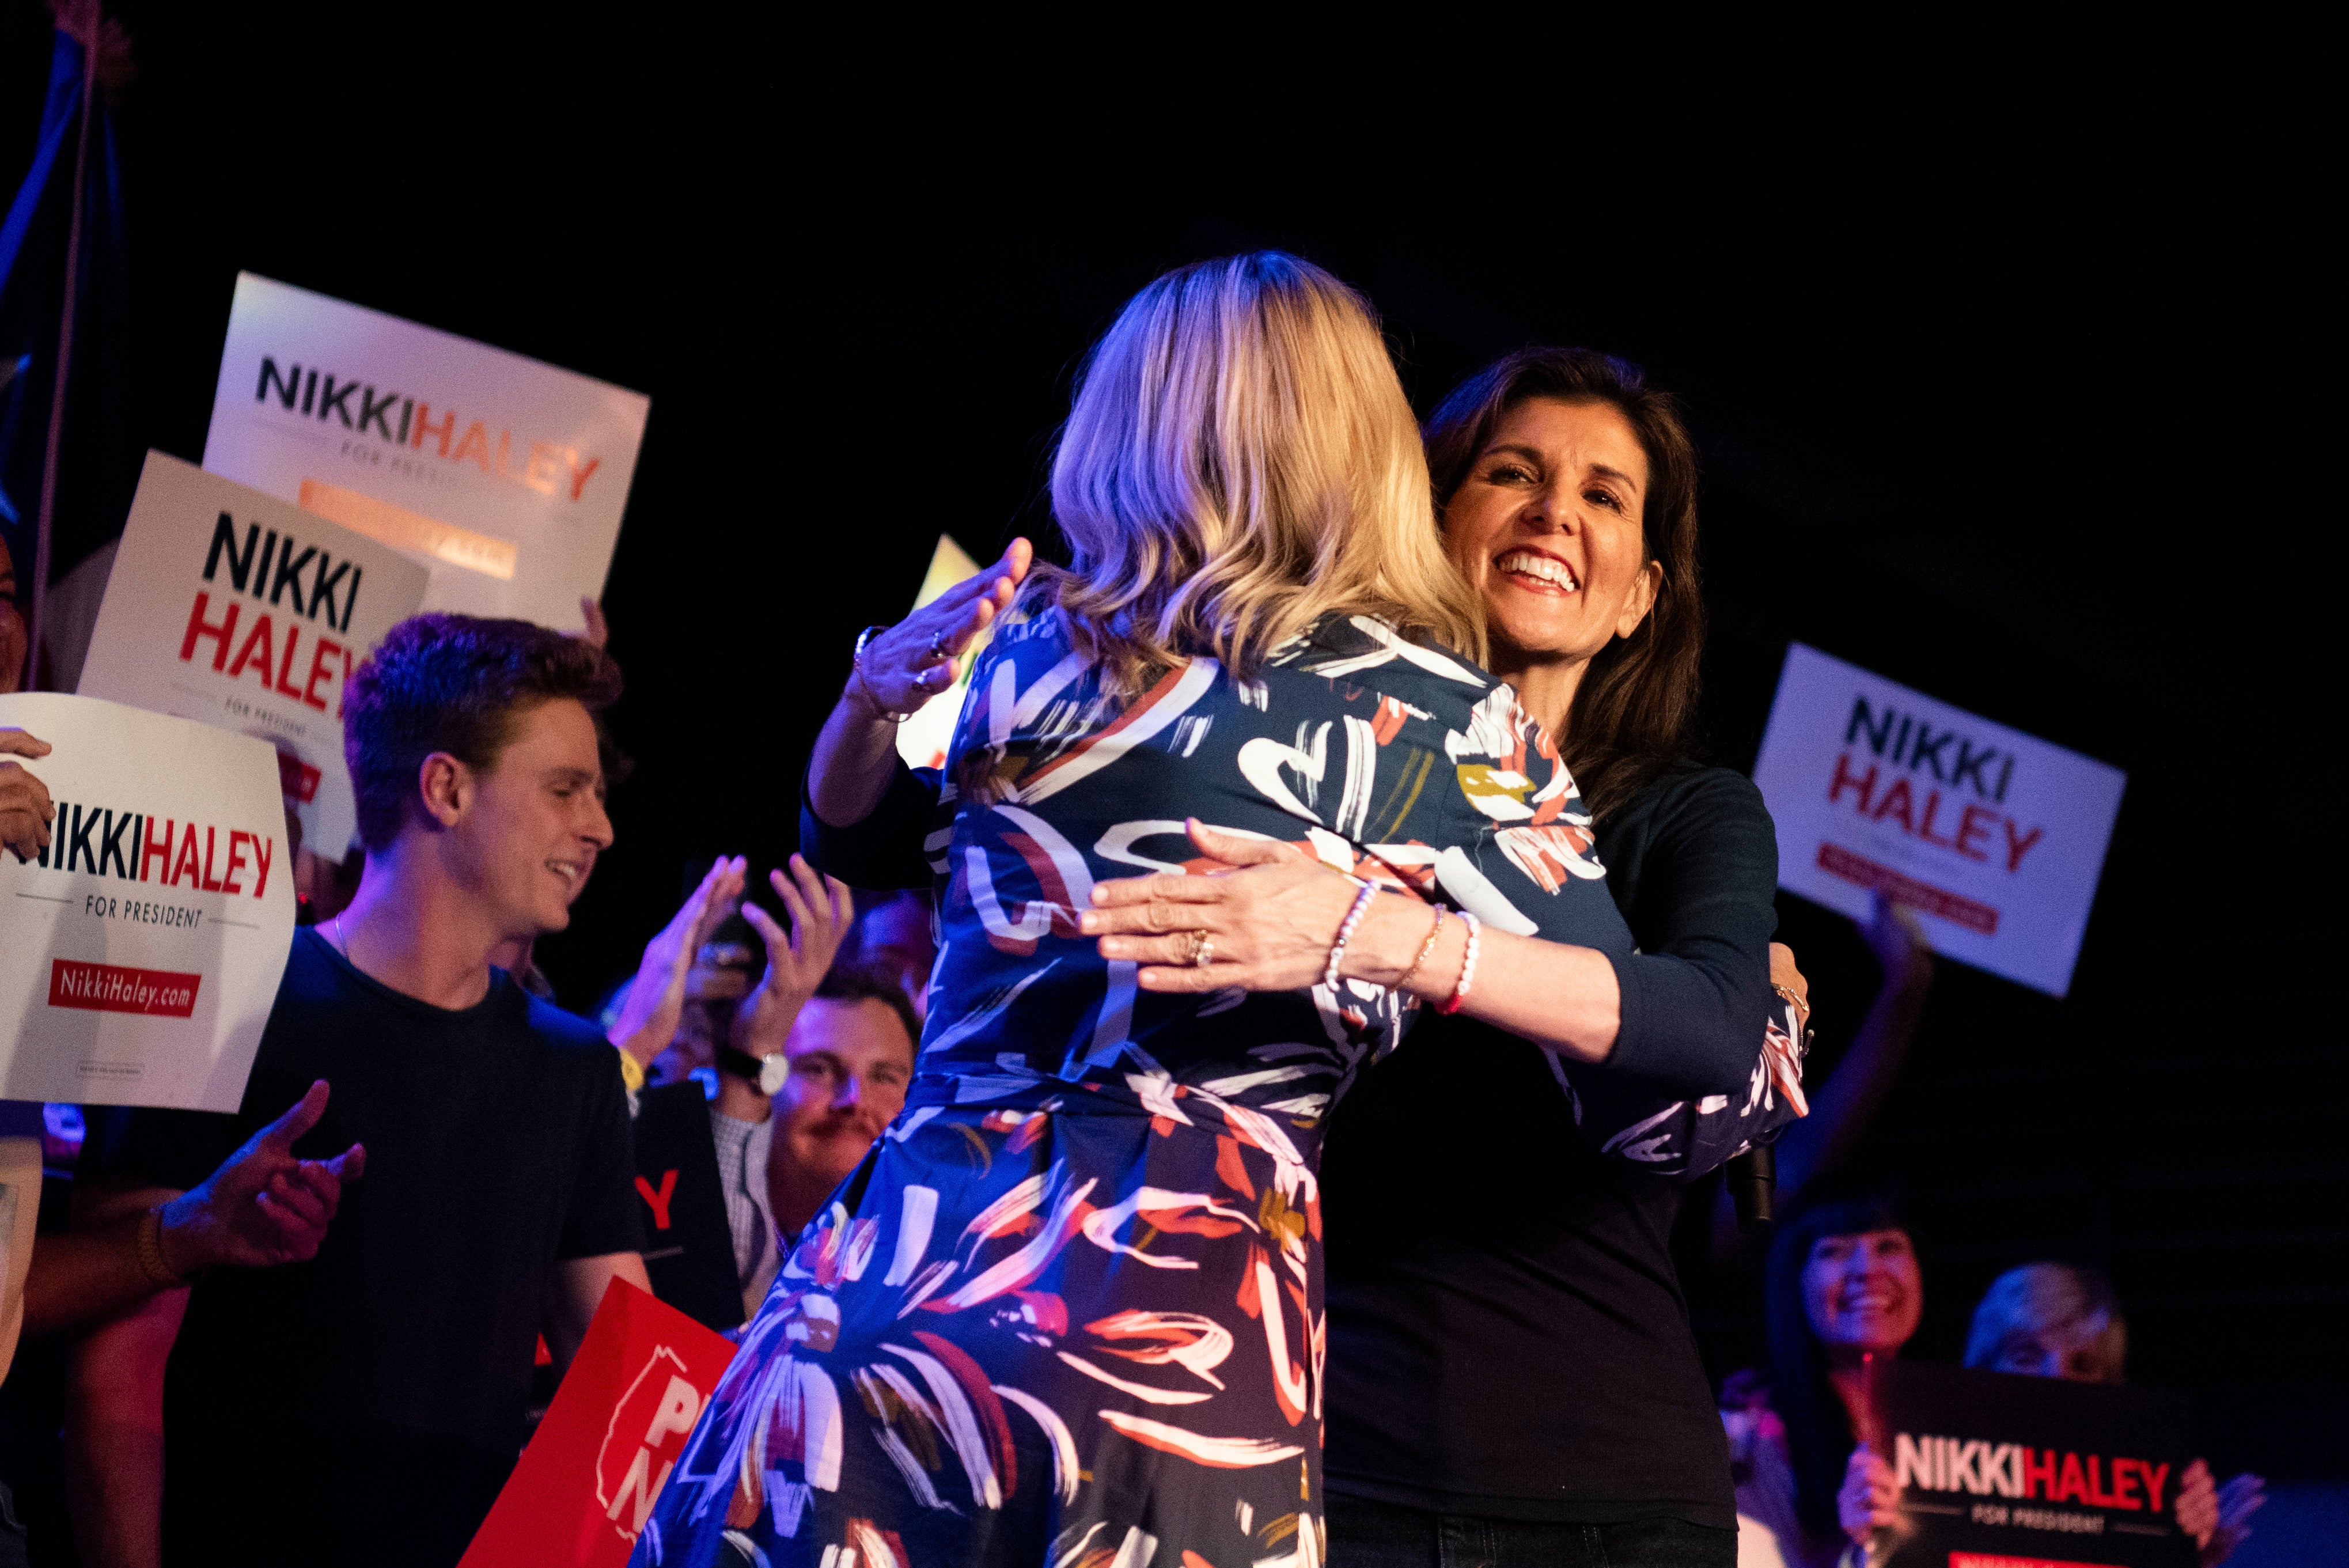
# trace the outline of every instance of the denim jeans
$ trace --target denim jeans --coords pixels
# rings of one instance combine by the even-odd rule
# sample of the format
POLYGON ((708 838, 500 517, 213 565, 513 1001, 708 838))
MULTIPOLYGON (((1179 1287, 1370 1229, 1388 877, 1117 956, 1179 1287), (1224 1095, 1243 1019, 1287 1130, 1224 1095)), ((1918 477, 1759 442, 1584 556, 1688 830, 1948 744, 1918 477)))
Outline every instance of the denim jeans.
POLYGON ((1392 1504, 1330 1495, 1327 1503, 1330 1568, 1735 1568, 1737 1532, 1670 1519, 1657 1519, 1614 1524, 1535 1522, 1431 1512, 1392 1504))

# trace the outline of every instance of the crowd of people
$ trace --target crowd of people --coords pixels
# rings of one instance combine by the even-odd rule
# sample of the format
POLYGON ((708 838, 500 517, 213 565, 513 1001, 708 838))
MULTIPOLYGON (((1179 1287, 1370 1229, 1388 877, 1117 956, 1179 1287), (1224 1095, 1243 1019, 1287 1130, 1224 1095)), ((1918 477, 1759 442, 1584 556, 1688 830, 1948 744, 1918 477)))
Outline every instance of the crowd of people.
MULTIPOLYGON (((1824 1195, 1899 1067, 1932 973, 1914 917, 1881 900, 1866 931, 1885 981, 1835 1075, 1804 1084, 1808 987, 1775 931, 1776 839, 1752 783, 1695 759, 1696 679, 1704 639, 1693 448, 1674 400, 1624 361, 1581 349, 1521 349, 1469 379, 1417 427, 1366 301, 1309 263, 1268 252, 1179 269, 1137 294, 1086 360, 1051 475, 1065 566, 1015 543, 990 569, 857 644, 807 774, 800 846, 755 899, 744 858, 711 863, 591 1022, 556 1006, 533 960, 616 842, 605 792, 625 769, 602 722, 622 684, 602 637, 440 613, 402 622, 353 675, 344 721, 363 853, 302 862, 305 916, 238 1114, 92 1110, 64 1227, 18 1231, 14 1325, 64 1348, 62 1472, 82 1563, 456 1563, 528 1438, 542 1357, 559 1377, 612 1281, 670 1292, 637 1179, 642 1131, 681 1103, 716 1164, 726 1251, 693 1311, 741 1343, 635 1548, 645 1565, 1000 1563, 1182 1568, 1452 1562, 1828 1565, 1895 1542, 1905 1523, 1857 1368, 1914 1336, 1923 1299, 1911 1233, 1887 1199, 1824 1195), (1670 1241, 1689 1181, 1774 1142, 1787 1210, 1768 1262, 1769 1366, 1714 1385, 1697 1352, 1670 1241), (985 638, 945 769, 907 769, 895 735, 985 638)), ((2002 1277, 1978 1309, 1967 1364, 2013 1373, 2117 1382, 2127 1330, 2101 1276, 2043 1262, 2002 1277)), ((2174 1511, 2209 1564, 2240 1542, 2261 1490, 2194 1466, 2174 1511)), ((0 836, 21 857, 47 841, 41 741, 0 732, 0 836)))

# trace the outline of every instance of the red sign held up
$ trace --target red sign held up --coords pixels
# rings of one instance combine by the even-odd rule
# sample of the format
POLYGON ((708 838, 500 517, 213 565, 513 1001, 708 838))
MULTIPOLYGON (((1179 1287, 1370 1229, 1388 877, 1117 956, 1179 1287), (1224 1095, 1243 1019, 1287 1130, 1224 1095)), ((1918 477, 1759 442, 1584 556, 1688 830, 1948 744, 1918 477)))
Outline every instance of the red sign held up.
POLYGON ((460 1568, 621 1568, 706 1403, 736 1351, 734 1344, 624 1281, 613 1282, 539 1428, 460 1563, 460 1568))

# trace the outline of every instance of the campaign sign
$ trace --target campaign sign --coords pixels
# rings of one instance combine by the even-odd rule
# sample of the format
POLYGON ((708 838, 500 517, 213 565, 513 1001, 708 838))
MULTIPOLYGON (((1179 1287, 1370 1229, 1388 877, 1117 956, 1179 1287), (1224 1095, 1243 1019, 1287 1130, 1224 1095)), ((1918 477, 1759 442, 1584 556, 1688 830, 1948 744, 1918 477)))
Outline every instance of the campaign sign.
POLYGON ((1782 887, 1861 919, 1876 888, 1919 913, 1934 950, 2059 997, 2066 994, 2127 776, 2118 769, 1961 710, 1798 643, 1791 645, 1754 775, 1776 825, 1782 887))
MULTIPOLYGON (((708 1100, 699 1081, 689 1080, 640 1090, 633 1127, 636 1179, 647 1239, 644 1260, 654 1292, 663 1301, 709 1328, 724 1331, 744 1321, 742 1287, 738 1279, 708 1100)), ((752 1178, 764 1181, 763 1168, 752 1178)))
POLYGON ((78 686, 78 693, 172 714, 267 740, 277 751, 283 796, 301 823, 305 846, 336 860, 356 837, 356 802, 345 761, 342 712, 345 687, 355 665, 421 602, 427 573, 398 552, 266 495, 160 452, 150 452, 118 549, 78 686))
POLYGON ((2188 1409, 2183 1397, 2147 1390, 1893 1361, 1879 1367, 1870 1388, 1900 1493, 1902 1524, 1881 1563, 1887 1568, 2191 1568, 2198 1552, 2174 1519, 2178 1489, 2191 1460, 2188 1409))
POLYGON ((643 395, 477 342, 246 273, 238 275, 203 465, 399 549, 430 570, 426 608, 521 618, 573 632, 582 628, 581 597, 601 598, 650 404, 643 395))
POLYGON ((619 1568, 627 1559, 709 1397, 736 1353, 735 1345, 624 1281, 613 1281, 543 1420, 461 1560, 458 1568, 619 1568))
POLYGON ((48 757, 18 760, 46 784, 56 808, 50 847, 31 862, 0 853, 0 907, 8 927, 0 949, 0 1098, 235 1111, 291 947, 295 901, 276 756, 266 741, 78 695, 28 693, 0 696, 0 726, 20 729, 54 746, 48 757))

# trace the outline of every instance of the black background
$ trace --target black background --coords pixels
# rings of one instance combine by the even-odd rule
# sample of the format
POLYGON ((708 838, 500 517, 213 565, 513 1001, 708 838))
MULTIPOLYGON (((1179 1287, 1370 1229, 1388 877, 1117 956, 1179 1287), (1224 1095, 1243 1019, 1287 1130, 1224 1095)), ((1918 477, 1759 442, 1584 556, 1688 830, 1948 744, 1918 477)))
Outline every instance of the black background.
MULTIPOLYGON (((792 846, 798 772, 858 627, 903 613, 941 530, 985 559, 1016 531, 1046 535, 1043 469, 1077 357, 1130 293, 1167 265, 1262 244, 1298 249, 1370 294, 1420 409, 1495 354, 1528 342, 1583 342, 1631 356, 1687 399, 1705 459, 1713 755, 1747 766, 1790 638, 2123 767, 2131 780, 2072 998, 2060 1003, 1946 962, 1914 1059, 1862 1162, 1908 1185, 1930 1279, 1925 1351, 1954 1357, 1980 1287, 2013 1262, 2062 1256, 2108 1267, 2131 1314, 2137 1378, 2197 1390, 2214 1468, 2340 1476, 2344 1174, 2340 970, 2339 631, 2337 114, 2320 109, 2317 47, 2287 32, 2050 29, 1971 12, 1837 26, 1664 15, 1632 36, 1592 16, 1195 7, 1022 23, 699 7, 126 6, 139 72, 119 100, 133 259, 134 420, 142 443, 200 459, 234 273, 245 267, 645 390, 652 417, 605 601, 632 691, 615 721, 639 768, 614 802, 619 840, 544 961, 572 1007, 588 1009, 669 914, 690 859, 740 850, 763 868, 792 846)), ((1813 977, 1827 1063, 1868 1005, 1875 971, 1848 923, 1787 898, 1783 929, 1813 977)), ((47 60, 47 15, 10 0, 2 156, 23 168, 47 60)), ((1753 1357, 1747 1279, 1692 1277, 1711 1353, 1725 1366, 1753 1357)))

